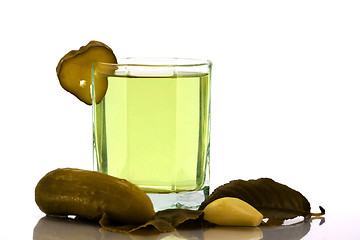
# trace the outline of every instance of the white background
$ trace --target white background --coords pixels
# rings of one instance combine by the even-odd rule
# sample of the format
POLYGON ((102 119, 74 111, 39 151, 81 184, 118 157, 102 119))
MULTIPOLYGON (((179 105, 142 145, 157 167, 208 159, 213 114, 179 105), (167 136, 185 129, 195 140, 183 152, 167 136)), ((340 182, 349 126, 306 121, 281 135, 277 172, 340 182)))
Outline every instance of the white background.
POLYGON ((360 214, 358 206, 360 199, 358 188, 360 180, 358 163, 360 154, 360 2, 345 0, 263 1, 136 1, 33 1, 1 1, 0 6, 1 36, 0 40, 1 114, 0 121, 1 133, 1 197, 5 202, 3 208, 8 219, 2 219, 9 229, 25 236, 18 239, 30 239, 35 223, 44 215, 37 209, 34 199, 34 189, 38 180, 49 171, 61 167, 92 169, 92 143, 91 108, 61 88, 57 78, 55 69, 60 58, 70 50, 76 49, 92 40, 101 41, 112 47, 117 57, 185 57, 210 59, 213 63, 211 122, 211 189, 234 179, 251 179, 268 176, 301 192, 311 201, 314 213, 318 211, 317 205, 322 205, 328 213, 349 212, 360 214))

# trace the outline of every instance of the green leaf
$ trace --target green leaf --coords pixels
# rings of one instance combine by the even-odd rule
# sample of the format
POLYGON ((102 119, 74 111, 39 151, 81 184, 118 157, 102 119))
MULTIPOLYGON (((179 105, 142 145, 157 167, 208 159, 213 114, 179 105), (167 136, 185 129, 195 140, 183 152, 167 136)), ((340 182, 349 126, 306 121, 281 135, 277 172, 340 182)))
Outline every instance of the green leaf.
POLYGON ((302 216, 305 218, 311 218, 310 208, 310 204, 306 198, 299 192, 275 181, 268 178, 259 178, 261 179, 247 181, 241 180, 234 180, 215 189, 211 195, 202 203, 199 209, 200 210, 204 209, 209 203, 219 198, 226 197, 236 197, 246 202, 251 205, 263 214, 264 218, 269 218, 268 222, 277 225, 281 225, 284 220, 294 218, 298 216, 302 216))

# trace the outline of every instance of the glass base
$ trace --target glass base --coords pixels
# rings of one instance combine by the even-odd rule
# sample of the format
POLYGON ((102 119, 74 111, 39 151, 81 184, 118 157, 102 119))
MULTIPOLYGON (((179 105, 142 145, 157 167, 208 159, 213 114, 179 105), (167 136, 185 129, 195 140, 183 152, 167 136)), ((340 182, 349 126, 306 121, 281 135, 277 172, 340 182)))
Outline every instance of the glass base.
POLYGON ((154 206, 155 212, 167 209, 184 209, 197 210, 201 204, 209 195, 209 187, 205 186, 204 188, 198 191, 185 192, 175 193, 147 193, 151 200, 154 206))

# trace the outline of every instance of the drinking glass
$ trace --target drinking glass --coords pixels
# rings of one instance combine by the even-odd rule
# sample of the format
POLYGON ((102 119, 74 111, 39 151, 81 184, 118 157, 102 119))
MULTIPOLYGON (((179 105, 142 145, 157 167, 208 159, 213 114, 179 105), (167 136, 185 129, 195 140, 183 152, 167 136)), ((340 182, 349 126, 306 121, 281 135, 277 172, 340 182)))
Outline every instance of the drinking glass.
POLYGON ((137 185, 147 193, 153 202, 155 210, 175 208, 196 209, 209 194, 209 164, 210 142, 210 91, 212 63, 207 60, 174 58, 124 58, 118 60, 118 64, 113 64, 97 62, 92 65, 92 89, 94 170, 125 179, 137 185))

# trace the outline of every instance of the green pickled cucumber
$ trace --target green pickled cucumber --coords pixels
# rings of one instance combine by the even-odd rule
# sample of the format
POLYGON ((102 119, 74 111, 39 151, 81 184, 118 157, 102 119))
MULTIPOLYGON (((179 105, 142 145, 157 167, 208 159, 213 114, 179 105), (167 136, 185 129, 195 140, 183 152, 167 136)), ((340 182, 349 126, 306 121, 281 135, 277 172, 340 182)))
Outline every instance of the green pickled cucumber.
MULTIPOLYGON (((69 52, 63 57, 60 60, 56 68, 57 75, 61 86, 67 91, 73 94, 80 100, 89 105, 92 104, 91 88, 92 82, 91 71, 93 62, 118 63, 115 55, 110 47, 103 43, 98 41, 90 41, 86 46, 82 46, 79 50, 73 50, 69 52)), ((103 76, 98 76, 94 82, 96 91, 95 103, 99 103, 104 98, 108 85, 107 77, 103 76)))
POLYGON ((140 188, 124 179, 121 179, 97 172, 70 168, 61 168, 48 173, 40 180, 35 189, 35 200, 41 211, 48 215, 57 215, 62 216, 75 215, 82 218, 98 220, 105 214, 114 222, 130 224, 141 224, 152 218, 155 214, 151 200, 140 188))

